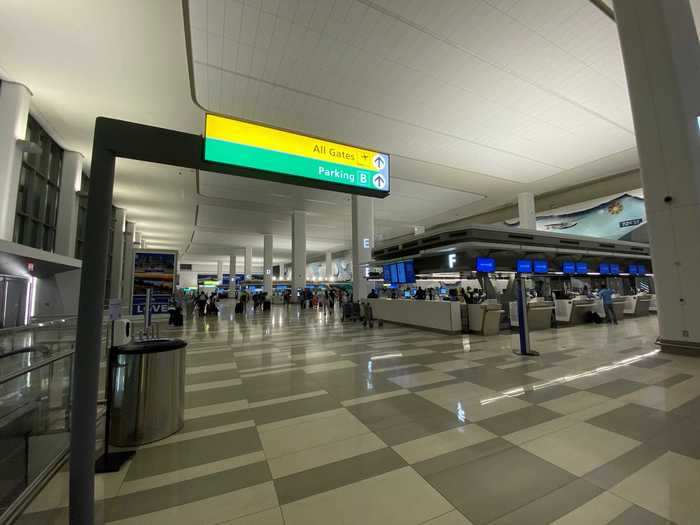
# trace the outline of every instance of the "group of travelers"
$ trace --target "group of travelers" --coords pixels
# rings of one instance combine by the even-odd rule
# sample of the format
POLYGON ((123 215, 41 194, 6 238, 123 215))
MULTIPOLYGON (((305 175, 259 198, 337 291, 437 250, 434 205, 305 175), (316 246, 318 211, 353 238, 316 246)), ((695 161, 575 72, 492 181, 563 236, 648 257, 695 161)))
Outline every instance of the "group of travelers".
POLYGON ((216 292, 213 292, 208 296, 203 290, 193 298, 195 313, 200 317, 218 315, 219 310, 217 305, 218 299, 216 292))
MULTIPOLYGON (((336 304, 341 304, 348 301, 349 295, 341 289, 332 288, 324 290, 313 290, 306 288, 300 292, 300 304, 302 309, 309 308, 316 309, 325 313, 334 313, 336 304)), ((285 302, 288 305, 291 298, 291 294, 285 302)))

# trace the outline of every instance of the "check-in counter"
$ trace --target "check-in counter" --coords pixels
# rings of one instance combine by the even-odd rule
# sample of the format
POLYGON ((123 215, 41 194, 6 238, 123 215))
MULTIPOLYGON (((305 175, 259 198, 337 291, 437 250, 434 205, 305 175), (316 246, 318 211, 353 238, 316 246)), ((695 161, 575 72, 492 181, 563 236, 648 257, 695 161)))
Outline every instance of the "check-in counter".
POLYGON ((368 299, 371 306, 374 318, 390 322, 449 333, 462 333, 462 323, 459 302, 449 301, 435 301, 404 299, 392 299, 383 298, 379 299, 368 299))
POLYGON ((470 332, 477 333, 484 335, 497 335, 500 330, 500 319, 502 312, 500 304, 479 303, 481 304, 468 304, 469 328, 470 332))
POLYGON ((638 294, 640 295, 629 296, 625 296, 624 315, 636 317, 648 315, 651 302, 651 296, 647 294, 638 294))
MULTIPOLYGON (((555 308, 553 302, 549 301, 531 301, 527 303, 528 313, 528 328, 531 330, 541 330, 551 328, 551 318, 552 312, 555 308)), ((511 301, 509 304, 509 309, 511 324, 512 327, 519 327, 519 318, 517 305, 517 301, 511 301)))
POLYGON ((555 300, 555 313, 557 322, 572 324, 583 324, 586 320, 586 314, 591 311, 595 306, 596 301, 585 297, 583 298, 567 299, 555 300))

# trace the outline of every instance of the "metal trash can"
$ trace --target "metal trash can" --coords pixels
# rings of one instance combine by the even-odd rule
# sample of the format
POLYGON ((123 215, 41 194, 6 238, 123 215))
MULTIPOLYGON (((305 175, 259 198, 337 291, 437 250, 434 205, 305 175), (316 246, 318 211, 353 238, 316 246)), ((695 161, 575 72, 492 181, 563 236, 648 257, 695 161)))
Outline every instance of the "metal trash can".
POLYGON ((184 423, 185 372, 185 348, 187 343, 178 339, 157 339, 138 341, 112 348, 110 357, 112 378, 112 402, 110 418, 110 444, 122 447, 138 446, 162 439, 175 433, 181 429, 184 423))

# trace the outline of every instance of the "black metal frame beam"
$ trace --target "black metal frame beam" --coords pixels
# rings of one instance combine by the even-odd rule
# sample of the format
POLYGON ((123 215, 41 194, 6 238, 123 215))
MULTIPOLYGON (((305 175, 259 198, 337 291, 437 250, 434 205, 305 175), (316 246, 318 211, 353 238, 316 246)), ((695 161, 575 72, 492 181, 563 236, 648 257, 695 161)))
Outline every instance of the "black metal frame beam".
POLYGON ((385 193, 262 171, 204 161, 203 151, 204 143, 202 136, 102 117, 98 117, 95 124, 83 262, 81 280, 74 369, 70 472, 70 524, 75 525, 94 525, 94 482, 97 396, 104 297, 104 284, 107 276, 108 232, 110 226, 116 158, 124 158, 283 183, 383 198, 385 193))

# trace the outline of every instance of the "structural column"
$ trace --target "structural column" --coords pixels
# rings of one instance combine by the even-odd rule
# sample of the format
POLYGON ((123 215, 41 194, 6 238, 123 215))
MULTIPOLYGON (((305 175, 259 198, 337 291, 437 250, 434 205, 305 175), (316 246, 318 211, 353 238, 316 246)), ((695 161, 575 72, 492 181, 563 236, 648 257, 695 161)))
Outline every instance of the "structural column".
POLYGON ((252 277, 253 257, 253 251, 252 247, 244 247, 244 269, 245 279, 249 279, 252 277))
POLYGON ((229 256, 229 267, 230 281, 232 284, 235 283, 235 279, 237 260, 237 255, 233 254, 229 256))
POLYGON ((2 80, 0 84, 0 239, 12 241, 23 149, 23 145, 16 141, 25 139, 31 94, 25 86, 13 82, 2 80))
POLYGON ((333 278, 333 274, 332 253, 330 252, 326 252, 325 259, 325 273, 326 279, 330 280, 333 278))
POLYGON ((700 135, 699 131, 700 99, 700 47, 689 0, 614 0, 614 7, 625 67, 640 161, 656 291, 661 346, 664 350, 692 352, 700 355, 700 282, 697 276, 697 265, 700 258, 700 245, 696 240, 700 222, 700 135))
POLYGON ((115 227, 112 240, 112 256, 109 299, 121 299, 122 285, 122 276, 124 256, 124 234, 126 219, 126 210, 122 208, 115 208, 115 227))
POLYGON ((133 291, 134 252, 134 233, 135 223, 127 221, 125 225, 124 240, 124 264, 122 274, 122 305, 128 307, 126 311, 131 312, 131 303, 133 291))
POLYGON ((71 257, 75 257, 75 247, 77 231, 78 203, 78 198, 77 194, 80 190, 83 161, 82 154, 72 151, 65 151, 63 155, 62 164, 61 182, 58 207, 55 246, 55 253, 71 257))
POLYGON ((352 195, 352 265, 353 287, 353 297, 355 301, 366 298, 370 287, 367 279, 369 275, 369 263, 372 259, 372 250, 374 246, 374 202, 372 198, 368 197, 352 195))
POLYGON ((137 248, 144 248, 143 244, 142 233, 137 231, 135 231, 134 236, 134 247, 137 248))
POLYGON ((305 287, 306 281, 306 215, 304 211, 299 211, 295 210, 292 215, 292 300, 297 303, 298 299, 296 295, 296 291, 305 287))
POLYGON ((525 192, 518 195, 518 205, 519 227, 525 229, 536 230, 536 218, 534 194, 529 192, 525 192))
POLYGON ((217 260, 217 280, 220 284, 223 280, 223 261, 219 260, 217 260))
POLYGON ((273 236, 267 233, 264 237, 263 271, 264 287, 264 291, 268 294, 268 298, 272 296, 273 288, 272 282, 273 250, 273 236))

